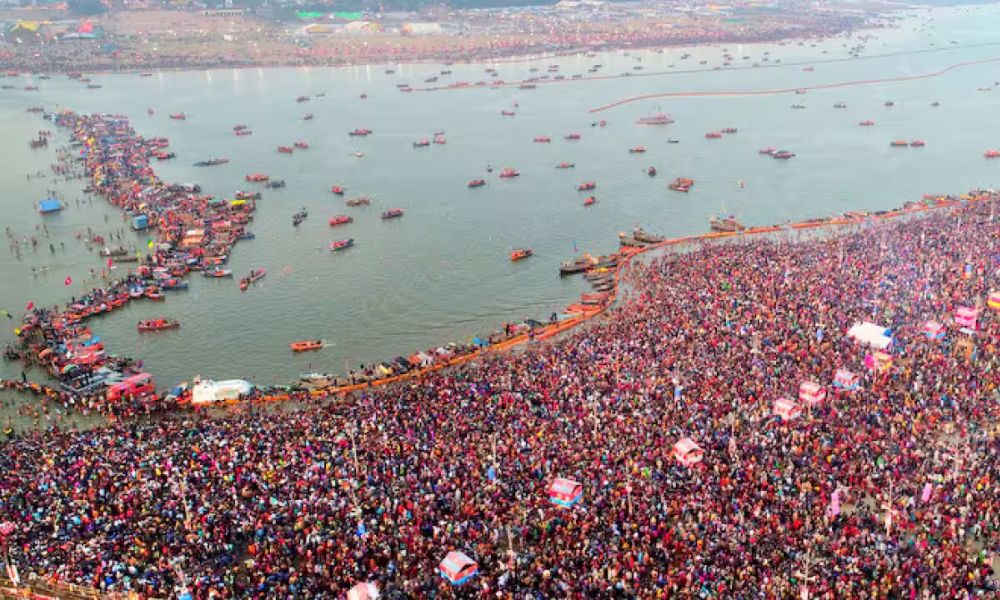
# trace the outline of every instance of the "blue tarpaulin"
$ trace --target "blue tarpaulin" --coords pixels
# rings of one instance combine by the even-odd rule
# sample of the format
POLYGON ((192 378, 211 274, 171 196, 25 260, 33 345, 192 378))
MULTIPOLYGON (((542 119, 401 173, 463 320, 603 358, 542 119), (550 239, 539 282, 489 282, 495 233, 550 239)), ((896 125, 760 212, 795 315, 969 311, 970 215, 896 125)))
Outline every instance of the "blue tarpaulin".
POLYGON ((39 212, 44 214, 49 213, 57 212, 62 210, 62 205, 58 199, 52 198, 48 198, 39 202, 39 212))

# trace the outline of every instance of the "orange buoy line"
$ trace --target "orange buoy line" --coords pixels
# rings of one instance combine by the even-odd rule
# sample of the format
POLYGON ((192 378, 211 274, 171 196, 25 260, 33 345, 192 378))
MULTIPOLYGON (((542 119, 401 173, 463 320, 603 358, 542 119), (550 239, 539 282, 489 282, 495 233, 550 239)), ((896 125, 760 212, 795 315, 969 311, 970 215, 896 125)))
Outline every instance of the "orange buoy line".
POLYGON ((802 90, 819 90, 918 80, 938 77, 956 69, 975 65, 1000 62, 1000 57, 994 57, 957 63, 934 72, 916 75, 860 80, 794 87, 757 90, 730 90, 706 91, 667 92, 641 95, 630 97, 605 105, 590 109, 589 113, 599 113, 626 104, 638 101, 664 98, 744 96, 775 95, 792 93, 802 90))

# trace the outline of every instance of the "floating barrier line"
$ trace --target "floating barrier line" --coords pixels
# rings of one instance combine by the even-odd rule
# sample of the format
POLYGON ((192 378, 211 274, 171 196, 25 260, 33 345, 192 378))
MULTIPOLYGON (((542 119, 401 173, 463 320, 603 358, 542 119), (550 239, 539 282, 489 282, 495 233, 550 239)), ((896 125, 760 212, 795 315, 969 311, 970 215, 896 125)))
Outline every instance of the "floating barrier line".
POLYGON ((892 83, 925 79, 938 77, 956 69, 976 65, 996 62, 1000 62, 1000 57, 968 61, 954 64, 934 72, 916 75, 860 80, 823 84, 759 90, 738 90, 667 92, 642 95, 627 98, 589 110, 590 113, 597 113, 630 103, 644 100, 675 97, 754 96, 787 94, 800 90, 818 90, 860 86, 885 83, 892 83))

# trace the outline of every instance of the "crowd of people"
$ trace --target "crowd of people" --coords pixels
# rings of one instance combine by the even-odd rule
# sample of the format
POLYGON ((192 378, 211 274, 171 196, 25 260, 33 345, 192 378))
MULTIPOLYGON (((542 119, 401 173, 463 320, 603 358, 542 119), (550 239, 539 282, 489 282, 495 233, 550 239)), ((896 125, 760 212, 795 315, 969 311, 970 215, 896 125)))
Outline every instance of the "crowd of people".
POLYGON ((196 598, 261 597, 340 597, 358 582, 374 582, 384 597, 769 598, 987 598, 1000 593, 994 567, 1000 541, 997 336, 1000 326, 987 304, 1000 257, 994 210, 1000 195, 981 191, 970 201, 910 218, 870 221, 843 235, 705 245, 624 267, 620 305, 592 325, 520 352, 487 356, 467 365, 396 385, 277 411, 247 406, 223 416, 185 414, 148 421, 125 421, 89 431, 28 435, 6 443, 0 453, 0 523, 10 523, 4 542, 18 571, 113 591, 162 597, 189 592, 196 598), (792 420, 775 417, 773 403, 780 398, 796 399, 803 380, 827 387, 828 398, 792 420), (437 565, 453 549, 477 562, 479 573, 458 587, 441 577, 437 565), (844 334, 858 321, 890 329, 893 344, 881 354, 844 334), (547 490, 556 477, 580 482, 583 499, 568 509, 552 503, 547 490), (705 451, 702 462, 687 466, 676 460, 674 444, 688 437, 705 451), (861 375, 856 391, 830 386, 839 368, 861 375), (953 323, 958 307, 981 308, 977 323, 953 323), (944 324, 944 336, 924 334, 928 321, 944 324))

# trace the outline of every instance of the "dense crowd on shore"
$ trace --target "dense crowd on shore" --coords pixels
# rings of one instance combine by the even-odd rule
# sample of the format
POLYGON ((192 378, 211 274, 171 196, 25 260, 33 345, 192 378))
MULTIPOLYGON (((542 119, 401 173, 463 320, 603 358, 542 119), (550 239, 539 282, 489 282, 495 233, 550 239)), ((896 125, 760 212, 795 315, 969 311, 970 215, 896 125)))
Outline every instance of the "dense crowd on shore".
POLYGON ((623 270, 627 299, 600 323, 524 352, 496 356, 412 382, 282 412, 246 410, 216 418, 188 415, 148 422, 126 422, 91 431, 26 436, 6 444, 0 454, 0 522, 14 525, 6 541, 19 570, 109 590, 168 596, 187 586, 195 597, 337 597, 358 582, 373 581, 386 597, 793 597, 806 584, 813 598, 986 598, 1000 593, 993 569, 1000 533, 997 320, 985 306, 1000 256, 994 208, 1000 197, 981 192, 974 202, 912 218, 871 223, 848 235, 822 239, 714 244, 623 270), (835 394, 794 421, 781 421, 771 413, 776 398, 796 398, 801 381, 830 382, 841 367, 862 375, 860 390, 835 394), (892 363, 885 369, 866 369, 872 350, 844 337, 848 326, 868 320, 893 330, 892 363), (453 548, 478 561, 479 573, 455 588, 438 574, 438 563, 453 548), (550 503, 546 490, 557 476, 581 482, 584 498, 569 510, 550 503), (704 462, 688 468, 678 463, 672 448, 688 436, 705 450, 704 462), (974 336, 952 324, 958 306, 983 307, 974 336), (943 340, 927 337, 922 328, 931 319, 947 325, 943 340))

